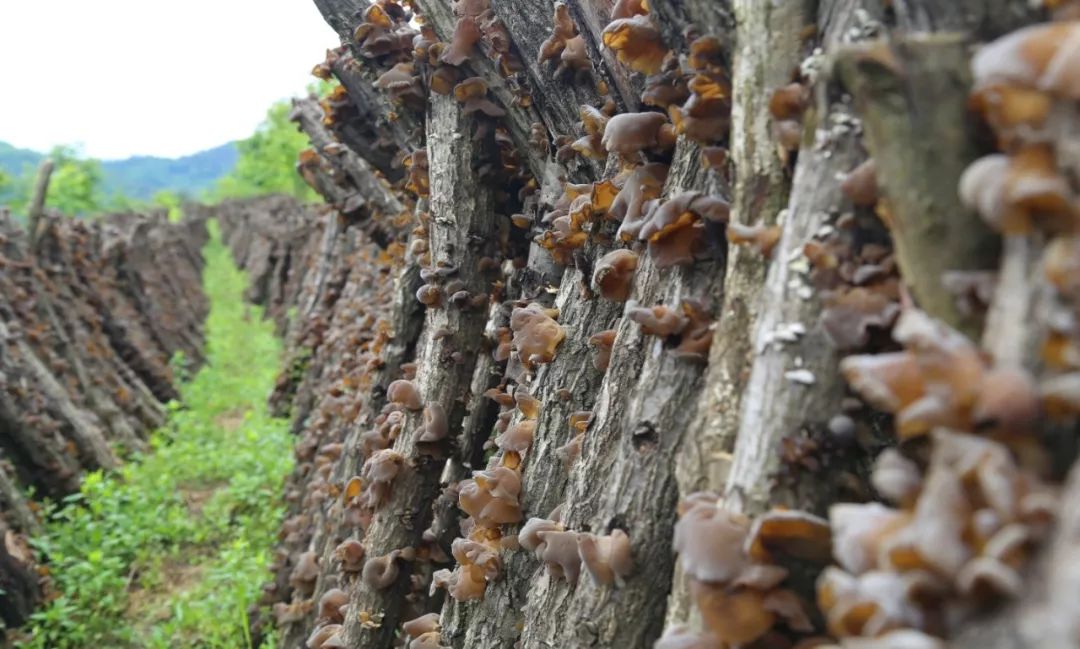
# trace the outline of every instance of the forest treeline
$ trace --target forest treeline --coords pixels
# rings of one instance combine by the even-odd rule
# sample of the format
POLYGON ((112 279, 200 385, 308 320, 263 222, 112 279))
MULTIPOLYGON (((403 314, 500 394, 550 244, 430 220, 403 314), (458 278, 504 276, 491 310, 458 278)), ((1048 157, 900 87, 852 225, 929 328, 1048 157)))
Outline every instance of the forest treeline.
MULTIPOLYGON (((273 104, 264 120, 250 137, 236 142, 236 162, 226 171, 207 178, 205 171, 189 170, 181 177, 142 177, 137 169, 123 170, 124 177, 109 182, 101 161, 85 157, 76 147, 58 146, 43 156, 35 156, 35 160, 49 158, 56 163, 49 189, 48 203, 51 208, 66 215, 87 217, 110 212, 134 211, 158 208, 177 210, 184 201, 197 200, 212 202, 232 198, 279 193, 292 195, 302 200, 314 200, 317 196, 294 171, 297 153, 307 145, 307 139, 286 119, 291 105, 287 100, 273 104), (115 187, 118 183, 165 187, 147 196, 130 195, 115 187), (192 182, 208 185, 200 190, 191 190, 184 186, 192 182)), ((0 205, 7 205, 17 216, 26 214, 39 164, 24 161, 20 164, 4 165, 5 152, 0 150, 0 205)), ((26 158, 18 150, 10 153, 12 160, 26 158)), ((320 92, 319 86, 313 84, 312 92, 320 92)), ((213 159, 207 164, 218 165, 213 159)))

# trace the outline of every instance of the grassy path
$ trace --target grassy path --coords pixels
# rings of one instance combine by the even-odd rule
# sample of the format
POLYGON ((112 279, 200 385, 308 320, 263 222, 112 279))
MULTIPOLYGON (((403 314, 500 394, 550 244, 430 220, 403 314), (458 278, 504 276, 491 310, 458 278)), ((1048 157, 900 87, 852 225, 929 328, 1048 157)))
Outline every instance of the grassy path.
POLYGON ((212 303, 206 331, 209 363, 183 385, 183 407, 171 403, 168 427, 154 435, 152 453, 133 459, 115 474, 88 474, 80 492, 47 509, 47 531, 35 544, 49 564, 55 598, 37 613, 20 647, 59 649, 71 647, 248 648, 246 608, 258 598, 282 511, 282 482, 292 466, 291 440, 286 422, 268 417, 265 401, 280 363, 280 346, 269 323, 241 300, 246 278, 235 268, 212 223, 213 237, 204 252, 207 262, 203 283, 212 303))

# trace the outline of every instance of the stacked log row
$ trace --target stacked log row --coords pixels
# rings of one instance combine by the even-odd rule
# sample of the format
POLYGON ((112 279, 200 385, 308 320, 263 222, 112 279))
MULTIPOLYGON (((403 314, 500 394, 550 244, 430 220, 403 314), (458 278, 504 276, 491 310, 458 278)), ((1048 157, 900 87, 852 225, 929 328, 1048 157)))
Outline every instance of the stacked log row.
MULTIPOLYGON (((313 72, 341 84, 326 97, 296 100, 292 117, 312 141, 297 169, 331 209, 305 211, 310 234, 291 240, 270 223, 256 225, 264 250, 305 249, 303 265, 268 280, 294 287, 289 360, 277 398, 292 409, 298 465, 286 491, 291 507, 265 595, 284 647, 338 647, 941 647, 946 639, 1012 646, 1076 646, 1072 624, 1039 625, 1037 619, 1069 620, 1075 570, 1054 571, 1052 584, 1039 586, 1052 561, 1068 561, 1075 515, 1056 497, 1073 459, 1080 399, 1076 284, 1076 89, 1069 85, 1076 2, 826 0, 820 2, 389 0, 315 2, 342 41, 313 72), (1009 600, 1014 633, 988 626, 986 614, 1009 600)), ((241 259, 253 245, 239 237, 233 247, 241 259)))
POLYGON ((0 215, 0 533, 5 539, 0 551, 0 611, 7 627, 22 623, 42 594, 36 566, 26 539, 40 529, 35 505, 27 499, 28 488, 41 497, 59 498, 77 490, 84 471, 115 468, 130 452, 146 450, 149 434, 164 422, 164 403, 178 397, 176 369, 194 370, 202 360, 202 324, 209 308, 201 287, 202 247, 208 238, 204 222, 195 218, 170 224, 164 213, 111 215, 89 223, 47 214, 39 223, 34 242, 6 213, 0 215), (177 367, 174 357, 185 361, 177 367))

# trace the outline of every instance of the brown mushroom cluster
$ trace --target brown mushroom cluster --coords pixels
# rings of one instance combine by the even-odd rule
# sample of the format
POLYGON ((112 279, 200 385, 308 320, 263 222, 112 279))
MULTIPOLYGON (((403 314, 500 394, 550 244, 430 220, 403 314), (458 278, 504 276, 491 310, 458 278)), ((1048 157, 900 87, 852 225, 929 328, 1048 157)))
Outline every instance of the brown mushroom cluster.
POLYGON ((680 193, 663 200, 654 200, 644 205, 639 219, 624 218, 618 232, 621 238, 636 238, 647 243, 648 252, 657 268, 691 264, 704 255, 708 255, 711 242, 707 235, 710 224, 727 225, 730 209, 728 202, 719 197, 704 195, 699 192, 690 191, 680 193))
POLYGON ((612 10, 611 20, 601 34, 604 46, 613 51, 618 60, 634 71, 652 75, 659 71, 665 58, 669 52, 657 27, 650 16, 646 2, 623 2, 616 3, 612 10))
POLYGON ((814 631, 809 605, 799 594, 784 585, 791 572, 784 565, 785 560, 827 561, 831 550, 828 522, 811 515, 793 511, 773 511, 754 520, 725 508, 716 493, 699 492, 687 496, 679 505, 680 518, 675 528, 673 545, 684 573, 690 581, 690 591, 706 629, 699 634, 683 628, 673 629, 656 643, 657 649, 684 647, 775 646, 788 634, 808 634, 814 631), (774 634, 776 639, 765 639, 774 634))
POLYGON ((687 62, 686 85, 689 96, 681 106, 676 103, 677 97, 673 97, 667 108, 676 132, 704 145, 726 144, 730 123, 731 99, 731 85, 727 64, 728 54, 718 38, 711 36, 702 36, 692 42, 687 62))
POLYGON ((625 317, 639 325, 643 334, 660 338, 672 342, 670 353, 679 358, 703 362, 707 360, 708 352, 712 342, 712 320, 706 305, 700 300, 688 298, 682 301, 679 308, 672 308, 662 305, 643 307, 632 303, 627 305, 625 317))
MULTIPOLYGON (((1080 95, 1080 88, 1077 84, 1072 43, 1080 32, 1080 22, 1067 20, 1022 28, 979 49, 971 63, 976 84, 970 100, 993 130, 1001 151, 976 160, 966 171, 958 188, 962 199, 1008 240, 1023 240, 1036 232, 1051 238, 1042 253, 1043 276, 1058 291, 1050 328, 1043 341, 1042 360, 1061 375, 1051 381, 1068 382, 1068 373, 1080 370, 1080 319, 1074 269, 1080 229, 1076 182, 1064 169, 1059 157, 1072 155, 1061 144, 1069 140, 1076 98, 1080 95)), ((1063 409, 1072 413, 1080 411, 1075 403, 1063 409)))
POLYGON ((555 357, 556 351, 566 336, 565 330, 554 319, 558 314, 557 310, 546 309, 536 302, 524 307, 515 308, 510 318, 510 327, 513 332, 512 344, 514 352, 527 368, 538 364, 551 362, 555 357))
POLYGON ((541 44, 538 57, 539 62, 552 61, 555 65, 555 78, 569 77, 579 80, 591 78, 592 68, 583 37, 579 34, 566 4, 562 2, 556 2, 553 19, 553 29, 551 35, 541 44))
POLYGON ((532 518, 521 528, 516 541, 523 550, 530 551, 542 562, 551 578, 564 580, 571 585, 576 585, 583 568, 598 586, 618 586, 633 570, 630 541, 628 536, 622 529, 616 529, 606 536, 567 530, 559 520, 532 518))
MULTIPOLYGON (((656 647, 804 649, 824 645, 938 648, 962 620, 1018 593, 1023 572, 1053 523, 1058 503, 1041 434, 1046 420, 1071 422, 1080 411, 1079 261, 1075 185, 1058 142, 1078 96, 1065 69, 1079 29, 1072 22, 1029 27, 984 48, 976 57, 973 105, 993 129, 1000 151, 974 163, 961 184, 961 196, 1007 237, 1046 236, 1041 271, 1054 290, 1052 327, 1041 344, 1046 376, 997 361, 961 333, 915 308, 894 257, 888 201, 880 200, 876 164, 854 149, 828 180, 837 197, 816 232, 792 245, 788 220, 764 209, 811 152, 794 152, 832 126, 816 124, 809 79, 799 66, 768 74, 782 85, 764 90, 779 161, 767 142, 768 173, 746 188, 748 153, 727 151, 735 95, 730 35, 714 25, 674 25, 665 4, 618 0, 606 18, 589 6, 553 2, 552 31, 520 38, 506 8, 486 0, 458 0, 427 17, 416 12, 421 3, 376 0, 356 13, 353 41, 316 66, 315 76, 343 81, 321 103, 332 140, 300 154, 302 177, 340 206, 326 221, 328 246, 312 264, 322 273, 292 347, 313 350, 293 384, 298 466, 267 597, 282 627, 302 629, 311 646, 339 647, 345 632, 370 634, 373 644, 419 648, 462 642, 442 635, 438 605, 457 616, 504 606, 531 579, 528 610, 509 613, 523 645, 538 640, 525 625, 541 604, 571 607, 599 602, 620 612, 642 596, 634 567, 652 579, 670 576, 645 562, 644 535, 664 548, 671 537, 640 524, 641 485, 661 481, 666 514, 685 482, 670 467, 685 458, 667 418, 697 395, 717 330, 731 318, 752 330, 746 350, 734 343, 724 354, 748 358, 716 370, 748 392, 759 359, 813 332, 829 349, 801 349, 810 363, 847 354, 838 367, 860 402, 831 382, 841 414, 807 412, 774 448, 785 467, 767 479, 782 486, 790 470, 838 480, 825 456, 850 437, 890 444, 867 479, 869 453, 850 477, 864 502, 833 505, 826 518, 780 507, 751 518, 713 493, 693 493, 680 502, 673 542, 699 625, 671 627, 656 647), (789 290, 821 319, 761 329, 755 290, 782 263, 789 290), (358 156, 401 211, 373 214, 347 162, 358 156), (756 269, 745 295, 706 274, 742 271, 725 263, 730 245, 750 246, 762 255, 731 255, 756 269), (449 212, 447 177, 486 199, 449 212), (446 109, 469 126, 463 133, 436 134, 427 120, 446 109), (563 84, 569 96, 545 97, 528 88, 538 75, 543 83, 563 84), (632 477, 629 484, 593 485, 614 466, 632 477), (485 209, 495 219, 478 232, 458 226, 485 209), (635 504, 613 514, 604 508, 616 501, 635 504), (733 208, 752 220, 730 223, 733 208), (363 83, 377 91, 350 96, 363 83)), ((996 296, 988 274, 963 272, 941 278, 971 312, 983 312, 996 296)), ((816 398, 815 378, 798 355, 796 369, 781 374, 816 398)), ((600 622, 575 629, 602 646, 616 631, 600 622)), ((733 462, 729 448, 702 448, 701 463, 733 462)), ((853 109, 846 92, 816 95, 853 109)))
POLYGON ((1021 442, 1036 425, 1040 415, 1039 397, 1033 379, 1024 369, 992 366, 966 337, 920 311, 908 309, 899 319, 893 329, 893 337, 905 347, 904 351, 873 355, 849 356, 842 361, 841 370, 853 389, 876 408, 895 414, 897 434, 903 439, 924 435, 937 427, 977 431, 1021 442))
POLYGON ((772 129, 782 159, 787 159, 791 153, 797 151, 801 143, 804 131, 802 122, 803 114, 807 109, 810 99, 809 88, 803 84, 796 81, 776 89, 772 93, 769 100, 769 112, 773 118, 772 129))
POLYGON ((933 433, 930 463, 924 469, 894 450, 879 457, 873 479, 880 492, 900 507, 893 509, 877 503, 835 505, 830 511, 834 555, 840 567, 829 567, 818 580, 818 600, 831 634, 837 637, 876 636, 897 629, 911 629, 935 636, 946 636, 979 607, 1019 594, 1023 566, 1051 526, 1056 506, 1056 493, 1030 472, 1019 467, 1005 445, 969 434, 939 428, 933 433))
POLYGON ((803 246, 801 258, 794 263, 805 275, 806 282, 799 288, 800 296, 805 299, 816 293, 822 301, 821 325, 832 343, 844 353, 882 346, 900 313, 901 291, 898 266, 883 222, 868 216, 866 210, 877 203, 876 189, 871 200, 855 196, 848 188, 852 179, 858 177, 860 183, 873 182, 873 165, 864 163, 848 174, 842 186, 846 197, 861 211, 843 215, 817 233, 803 246))

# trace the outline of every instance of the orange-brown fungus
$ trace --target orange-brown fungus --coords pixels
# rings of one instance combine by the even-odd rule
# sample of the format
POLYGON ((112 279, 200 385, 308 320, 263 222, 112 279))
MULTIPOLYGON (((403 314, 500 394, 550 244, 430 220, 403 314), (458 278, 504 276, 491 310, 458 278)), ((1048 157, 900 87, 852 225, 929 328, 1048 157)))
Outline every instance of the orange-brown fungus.
MULTIPOLYGON (((736 646, 749 644, 764 636, 780 621, 795 632, 813 631, 804 603, 794 592, 780 587, 789 574, 785 568, 768 563, 773 557, 764 552, 752 557, 761 531, 752 532, 750 520, 721 506, 715 493, 694 493, 679 503, 680 519, 675 528, 674 545, 684 571, 690 581, 690 592, 704 620, 705 632, 698 634, 680 633, 690 646, 736 646)), ((806 535, 785 527, 775 538, 785 538, 787 549, 803 550, 802 539, 809 537, 816 549, 819 529, 806 535)), ((669 637, 667 646, 679 646, 669 637)))
POLYGON ((469 114, 479 112, 491 117, 499 117, 505 115, 505 111, 487 98, 488 86, 482 77, 471 77, 461 82, 454 87, 454 97, 465 106, 464 113, 469 114))
POLYGON ((773 249, 779 241, 783 230, 778 226, 770 226, 756 225, 750 226, 737 223, 729 223, 726 230, 728 242, 738 245, 750 245, 756 248, 765 257, 771 256, 773 249))
POLYGON ((639 15, 647 15, 649 11, 647 0, 616 0, 609 16, 611 20, 633 17, 639 15))
POLYGON ((613 585, 630 574, 632 567, 631 551, 629 538, 623 530, 615 529, 610 535, 600 536, 589 533, 580 533, 577 539, 579 556, 587 571, 598 584, 613 585))
POLYGON ((472 52, 475 45, 481 40, 482 34, 474 16, 465 15, 459 18, 456 23, 450 44, 440 56, 439 62, 459 66, 464 63, 472 52))
POLYGON ((841 184, 841 190, 854 205, 860 207, 873 207, 878 201, 880 194, 876 176, 876 164, 872 158, 866 160, 850 172, 841 184))
POLYGON ((538 58, 540 63, 553 59, 561 55, 566 47, 567 41, 577 35, 576 27, 565 3, 557 1, 554 6, 553 27, 553 32, 540 46, 538 58))
POLYGON ((648 206, 642 219, 636 222, 625 219, 617 232, 622 239, 635 237, 648 242, 648 251, 655 265, 660 268, 693 263, 703 251, 705 221, 727 223, 730 208, 727 202, 719 198, 690 191, 677 194, 663 202, 655 201, 648 206))
POLYGON ((457 84, 454 88, 454 96, 457 101, 464 103, 471 99, 480 98, 486 95, 488 88, 487 84, 483 78, 479 77, 470 77, 457 84))
POLYGON ((617 59, 635 71, 647 74, 654 74, 660 71, 664 59, 668 52, 660 33, 655 24, 648 15, 638 15, 614 20, 606 26, 601 35, 604 46, 615 52, 617 59))
POLYGON ((341 566, 341 571, 345 573, 351 573, 360 572, 363 566, 365 555, 365 548, 361 542, 353 539, 349 539, 342 542, 335 548, 334 555, 340 562, 341 566))
POLYGON ((409 62, 401 62, 379 76, 374 85, 387 91, 391 98, 399 102, 412 101, 423 101, 425 97, 419 79, 414 73, 413 65, 409 62))
POLYGON ((318 618, 333 624, 341 624, 344 620, 344 610, 347 609, 349 598, 348 593, 338 588, 333 588, 328 590, 320 597, 318 605, 318 618))
POLYGON ((774 90, 769 99, 769 112, 776 120, 798 119, 807 107, 809 100, 809 93, 806 87, 798 83, 792 83, 774 90))
POLYGON ((592 279, 593 288, 605 299, 620 302, 624 302, 628 299, 633 288, 633 278, 638 262, 637 254, 630 250, 624 249, 618 249, 606 254, 596 263, 592 279))
POLYGON ((629 157, 645 150, 669 150, 675 143, 674 129, 664 114, 653 112, 642 112, 640 113, 625 113, 614 116, 607 121, 602 140, 603 147, 606 151, 617 153, 629 157))
POLYGON ((662 71, 647 78, 645 84, 645 89, 641 96, 642 104, 667 110, 670 105, 682 105, 689 97, 689 91, 686 78, 681 69, 676 58, 672 57, 667 60, 662 71))
POLYGON ((454 540, 452 547, 452 554, 458 565, 452 573, 443 570, 436 572, 432 584, 432 589, 444 586, 456 601, 467 601, 479 599, 483 597, 488 581, 497 578, 502 567, 498 554, 498 546, 462 538, 454 540))
POLYGON ((696 299, 688 298, 682 301, 682 310, 687 322, 680 335, 680 342, 671 352, 675 357, 694 362, 706 362, 713 337, 712 318, 704 302, 696 299))
POLYGON ((651 307, 634 307, 626 309, 625 316, 640 325, 643 334, 664 337, 681 333, 688 323, 688 319, 680 312, 661 305, 651 307))
POLYGON ((430 194, 430 182, 428 174, 428 158, 426 149, 419 149, 404 158, 403 164, 408 170, 408 180, 405 186, 406 189, 413 192, 418 196, 425 197, 430 194))
POLYGON ((318 556, 312 550, 301 554, 289 577, 289 582, 292 587, 302 593, 309 596, 313 593, 319 572, 318 556))
POLYGON ((818 580, 818 602, 826 616, 830 632, 839 637, 874 636, 898 627, 939 634, 972 612, 972 604, 1016 594, 1021 583, 1018 572, 1034 544, 1046 535, 1055 495, 1032 475, 1020 469, 1006 447, 993 441, 942 429, 933 433, 931 457, 925 477, 904 457, 881 457, 875 472, 875 483, 888 484, 903 508, 897 511, 875 503, 835 505, 830 512, 835 556, 842 568, 829 568, 818 580))
POLYGON ((514 407, 515 403, 514 397, 510 394, 498 388, 493 388, 486 391, 484 395, 497 403, 504 408, 510 408, 514 407))
POLYGON ((495 439, 496 446, 506 451, 524 452, 531 446, 533 439, 536 426, 536 420, 526 419, 515 424, 495 439))
POLYGON ((402 629, 411 639, 415 639, 425 634, 438 631, 440 626, 439 617, 439 613, 432 612, 404 622, 402 629))
POLYGON ((305 646, 309 649, 338 649, 344 647, 342 635, 342 624, 328 624, 327 625, 316 627, 305 641, 305 646))
POLYGON ((365 494, 365 506, 374 509, 382 505, 389 499, 390 485, 405 465, 405 458, 399 453, 391 449, 384 449, 375 452, 367 458, 362 469, 361 476, 366 485, 365 494))
POLYGON ((417 411, 421 410, 424 405, 419 390, 413 382, 399 379, 392 382, 387 389, 387 400, 390 402, 410 410, 417 411))
POLYGON ((433 72, 429 81, 430 89, 437 94, 444 95, 449 95, 456 84, 461 77, 461 73, 459 69, 455 67, 447 65, 442 65, 433 72))
POLYGON ((565 331, 541 305, 535 303, 523 308, 516 308, 512 311, 510 324, 513 334, 512 344, 524 365, 529 368, 538 363, 547 363, 554 360, 555 352, 566 336, 565 331))
POLYGON ((536 532, 536 536, 543 543, 536 551, 540 559, 546 566, 550 575, 554 578, 562 578, 571 584, 576 584, 580 574, 582 560, 578 551, 578 533, 571 531, 549 531, 545 530, 536 532))
POLYGON ((580 110, 581 121, 586 134, 571 144, 572 149, 585 156, 597 160, 606 160, 608 153, 602 140, 609 117, 598 109, 587 105, 581 105, 580 110))
POLYGON ((514 392, 513 398, 514 404, 525 419, 535 419, 539 416, 541 401, 532 396, 525 388, 518 387, 514 392))
POLYGON ((639 229, 644 220, 645 207, 648 202, 659 197, 668 173, 668 165, 660 163, 650 163, 634 167, 622 181, 621 188, 608 209, 608 217, 624 224, 620 229, 618 236, 625 241, 636 237, 639 229))
POLYGON ((519 522, 522 518, 518 497, 521 485, 519 475, 515 470, 504 467, 497 467, 488 471, 474 472, 474 478, 460 482, 458 489, 458 499, 459 507, 473 518, 477 524, 487 527, 495 527, 499 525, 519 522))
POLYGON ((765 563, 775 563, 778 557, 788 556, 800 559, 827 562, 831 554, 831 532, 827 521, 804 512, 789 510, 774 510, 756 518, 752 526, 747 540, 746 551, 751 559, 765 563))
POLYGON ((1036 224, 1053 230, 1073 230, 1078 223, 1076 210, 1072 207, 1074 196, 1067 182, 1058 170, 1054 152, 1050 144, 1026 145, 1009 156, 994 154, 979 159, 966 170, 960 182, 960 193, 966 204, 976 209, 991 226, 1006 234, 1026 234, 1036 224))
POLYGON ((730 82, 724 61, 725 51, 718 38, 711 36, 703 36, 691 42, 688 63, 694 73, 687 85, 690 96, 682 106, 671 104, 668 108, 669 115, 677 131, 702 144, 709 144, 722 141, 727 138, 730 123, 731 95, 730 82))
POLYGON ((591 201, 593 184, 576 185, 566 182, 562 196, 555 203, 552 210, 543 215, 542 222, 552 227, 534 240, 549 251, 557 264, 566 265, 572 263, 573 252, 584 245, 589 240, 589 234, 583 227, 594 211, 591 201))
POLYGON ((893 330, 893 337, 905 346, 905 352, 864 356, 850 356, 841 361, 841 370, 853 389, 873 406, 896 415, 896 428, 902 438, 923 435, 936 426, 947 426, 963 430, 988 429, 1003 433, 1021 434, 1034 425, 1038 407, 1028 378, 1009 372, 1007 391, 1014 391, 1015 399, 991 404, 981 396, 984 390, 998 396, 1003 390, 999 386, 1005 379, 996 376, 976 347, 961 334, 919 311, 909 310, 902 315, 893 330))
POLYGON ((1051 103, 1047 101, 1048 96, 1075 100, 1080 98, 1080 76, 1076 69, 1073 46, 1080 29, 1080 24, 1072 20, 1032 26, 1017 30, 983 47, 972 60, 972 69, 975 80, 974 105, 983 111, 988 121, 1007 144, 1016 137, 1021 136, 1029 141, 1033 138, 1046 138, 1049 134, 1043 127, 1051 126, 1051 103))
POLYGON ((539 559, 543 551, 545 543, 538 535, 541 531, 561 531, 563 528, 560 524, 552 520, 533 517, 528 520, 518 533, 518 542, 521 548, 535 552, 539 559))
POLYGON ((610 362, 612 350, 617 332, 615 329, 601 331, 592 335, 587 342, 597 348, 597 353, 594 359, 594 367, 601 372, 606 372, 610 362))
POLYGON ((422 432, 418 440, 420 442, 436 442, 445 439, 449 433, 449 426, 445 410, 441 404, 435 403, 431 403, 424 407, 424 422, 422 432))
POLYGON ((431 284, 426 284, 417 289, 416 296, 417 301, 429 307, 437 307, 442 304, 443 292, 439 286, 431 284))
POLYGON ((394 550, 383 556, 370 558, 365 562, 362 572, 361 577, 365 584, 377 590, 382 590, 391 586, 397 579, 400 573, 399 560, 412 561, 415 557, 415 552, 410 548, 403 550, 394 550))
POLYGON ((894 323, 900 312, 900 307, 890 296, 874 289, 861 287, 831 291, 824 299, 824 308, 821 319, 824 330, 839 350, 855 350, 866 346, 874 330, 887 331, 894 323))

